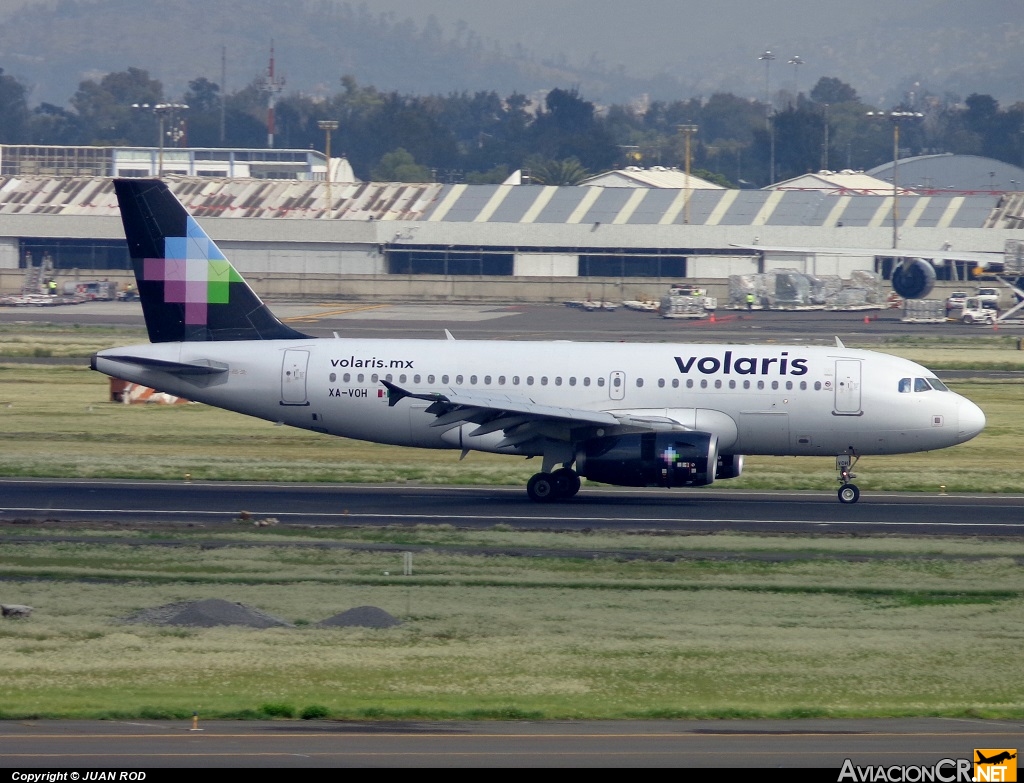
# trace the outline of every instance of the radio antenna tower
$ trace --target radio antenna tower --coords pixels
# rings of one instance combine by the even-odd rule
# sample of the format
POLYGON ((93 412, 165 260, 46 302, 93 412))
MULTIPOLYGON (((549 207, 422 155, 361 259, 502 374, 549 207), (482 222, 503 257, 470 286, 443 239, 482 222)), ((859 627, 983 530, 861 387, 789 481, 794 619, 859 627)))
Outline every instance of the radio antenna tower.
POLYGON ((261 87, 267 93, 268 101, 267 129, 268 133, 268 148, 274 149, 275 124, 275 107, 277 96, 283 89, 285 82, 284 77, 275 77, 275 68, 274 45, 272 39, 271 44, 269 65, 267 75, 262 81, 261 87))

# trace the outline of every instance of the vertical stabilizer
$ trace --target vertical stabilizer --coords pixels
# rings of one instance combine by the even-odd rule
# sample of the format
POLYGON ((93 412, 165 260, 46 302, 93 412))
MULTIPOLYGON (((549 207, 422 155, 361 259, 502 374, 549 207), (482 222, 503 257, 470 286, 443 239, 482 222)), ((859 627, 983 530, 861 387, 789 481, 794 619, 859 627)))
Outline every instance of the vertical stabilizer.
POLYGON ((164 183, 159 180, 115 179, 114 184, 150 340, 155 342, 303 339, 307 336, 281 323, 253 291, 164 183))

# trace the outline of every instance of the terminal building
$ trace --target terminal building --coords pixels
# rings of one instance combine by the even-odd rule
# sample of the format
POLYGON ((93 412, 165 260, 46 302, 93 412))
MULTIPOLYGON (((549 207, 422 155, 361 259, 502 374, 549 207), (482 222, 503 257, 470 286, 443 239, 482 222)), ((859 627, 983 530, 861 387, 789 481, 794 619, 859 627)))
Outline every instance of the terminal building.
MULTIPOLYGON (((243 161, 240 151, 219 150, 218 166, 250 165, 246 179, 199 168, 202 150, 191 150, 176 164, 164 150, 164 174, 169 186, 262 295, 387 300, 561 301, 592 296, 604 299, 658 296, 670 282, 690 281, 722 294, 730 276, 790 268, 807 274, 850 276, 855 270, 873 270, 887 277, 894 262, 877 249, 892 247, 894 232, 900 248, 1003 252, 1009 242, 1024 239, 1024 192, 891 191, 823 186, 749 190, 699 187, 695 181, 682 188, 631 184, 578 186, 357 183, 346 163, 333 164, 329 182, 324 156, 308 151, 287 178, 267 156, 284 150, 262 150, 265 159, 243 161), (804 252, 779 252, 792 247, 815 249, 804 252)), ((28 268, 47 260, 58 280, 129 279, 129 262, 110 177, 154 175, 152 149, 132 157, 115 154, 87 165, 114 166, 92 174, 68 164, 11 171, 9 146, 0 151, 0 293, 17 292, 28 268)), ((970 279, 970 263, 938 264, 938 279, 958 282, 970 279)))

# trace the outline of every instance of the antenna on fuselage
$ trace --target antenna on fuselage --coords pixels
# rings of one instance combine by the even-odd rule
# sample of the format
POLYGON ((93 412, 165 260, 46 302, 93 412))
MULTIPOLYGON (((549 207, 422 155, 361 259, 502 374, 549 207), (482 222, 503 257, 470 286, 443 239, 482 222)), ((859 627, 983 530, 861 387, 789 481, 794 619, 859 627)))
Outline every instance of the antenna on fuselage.
POLYGON ((842 343, 841 339, 837 336, 835 337, 836 347, 841 349, 845 349, 845 345, 842 343))

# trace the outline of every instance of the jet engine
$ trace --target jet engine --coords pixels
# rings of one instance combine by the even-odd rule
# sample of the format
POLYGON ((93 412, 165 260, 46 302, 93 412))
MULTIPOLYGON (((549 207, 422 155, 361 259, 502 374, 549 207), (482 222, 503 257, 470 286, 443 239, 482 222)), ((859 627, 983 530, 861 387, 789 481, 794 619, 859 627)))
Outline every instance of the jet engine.
POLYGON ((736 478, 741 475, 743 467, 743 455, 718 455, 717 468, 715 478, 719 480, 736 478))
POLYGON ((929 261, 918 258, 916 259, 908 259, 896 266, 893 270, 891 280, 893 288, 897 294, 906 299, 918 299, 926 297, 932 290, 936 279, 935 269, 929 261))
POLYGON ((577 452, 576 469, 579 475, 594 481, 621 486, 657 486, 672 487, 709 485, 716 479, 718 439, 715 434, 696 431, 633 434, 598 438, 585 442, 577 452))

